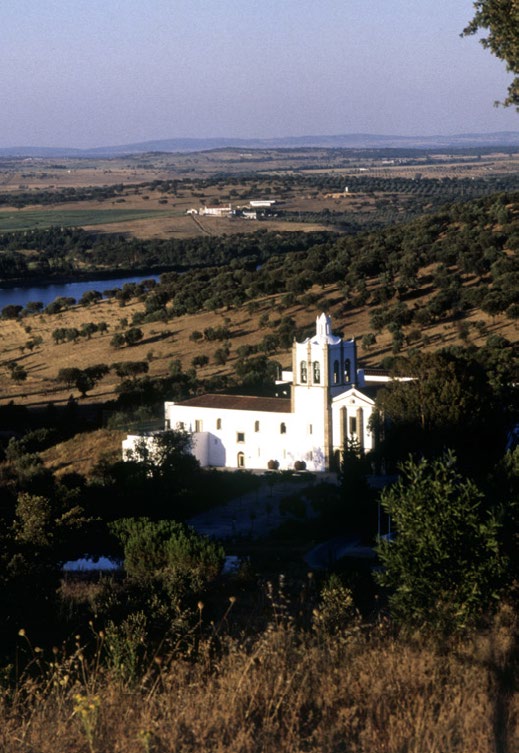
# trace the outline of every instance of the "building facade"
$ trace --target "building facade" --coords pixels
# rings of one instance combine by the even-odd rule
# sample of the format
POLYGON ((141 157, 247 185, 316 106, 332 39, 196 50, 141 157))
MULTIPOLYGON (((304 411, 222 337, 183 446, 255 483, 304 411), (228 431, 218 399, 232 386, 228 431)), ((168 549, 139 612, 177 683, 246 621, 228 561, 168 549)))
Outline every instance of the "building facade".
MULTIPOLYGON (((334 468, 347 441, 355 440, 365 453, 374 448, 375 438, 370 427, 370 419, 374 409, 374 394, 362 371, 358 370, 355 339, 345 340, 333 334, 330 317, 323 313, 316 319, 316 333, 301 343, 294 342, 292 353, 292 372, 284 372, 284 378, 291 388, 291 399, 209 394, 179 402, 165 402, 165 429, 183 429, 192 435, 194 453, 202 466, 233 468, 266 469, 273 466, 288 470, 303 465, 309 470, 319 472, 334 468)), ((131 435, 123 443, 123 457, 142 437, 131 435)))

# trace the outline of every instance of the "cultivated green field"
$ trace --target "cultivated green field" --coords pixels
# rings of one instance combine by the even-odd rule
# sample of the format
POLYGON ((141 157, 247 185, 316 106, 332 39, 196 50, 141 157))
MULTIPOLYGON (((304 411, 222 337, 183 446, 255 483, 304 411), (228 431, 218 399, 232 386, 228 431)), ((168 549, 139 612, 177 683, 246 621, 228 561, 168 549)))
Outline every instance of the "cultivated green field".
POLYGON ((173 212, 162 210, 114 209, 84 210, 60 210, 50 209, 48 210, 17 211, 0 212, 0 232, 28 230, 47 228, 52 226, 69 227, 79 227, 108 224, 171 216, 173 212))

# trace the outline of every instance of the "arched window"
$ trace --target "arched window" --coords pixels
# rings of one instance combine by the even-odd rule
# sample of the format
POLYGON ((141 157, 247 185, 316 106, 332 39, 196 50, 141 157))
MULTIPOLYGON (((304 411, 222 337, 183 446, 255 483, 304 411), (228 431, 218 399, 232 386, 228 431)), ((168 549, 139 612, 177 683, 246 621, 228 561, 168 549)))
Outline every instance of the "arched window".
POLYGON ((286 432, 286 425, 283 421, 280 425, 280 432, 281 434, 285 434, 286 432))
POLYGON ((340 368, 339 361, 335 359, 333 367, 333 382, 334 384, 338 384, 340 379, 340 368))
POLYGON ((245 456, 243 452, 239 452, 237 455, 237 468, 241 468, 245 467, 245 456))
POLYGON ((313 364, 313 381, 316 385, 320 383, 320 366, 319 361, 314 361, 313 364))
POLYGON ((301 361, 300 366, 300 381, 303 383, 307 383, 308 374, 307 373, 307 362, 305 361, 301 361))
POLYGON ((344 363, 344 381, 346 382, 350 382, 350 367, 351 369, 350 359, 346 359, 344 363))

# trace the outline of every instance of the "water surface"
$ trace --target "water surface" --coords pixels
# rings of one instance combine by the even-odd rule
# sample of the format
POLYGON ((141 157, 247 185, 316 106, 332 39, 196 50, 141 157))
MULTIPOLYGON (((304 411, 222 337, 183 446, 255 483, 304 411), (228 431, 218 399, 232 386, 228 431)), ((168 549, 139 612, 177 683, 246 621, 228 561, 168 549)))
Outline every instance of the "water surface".
POLYGON ((27 303, 40 301, 46 306, 58 297, 73 297, 78 301, 85 292, 93 290, 103 293, 107 290, 121 287, 126 283, 138 283, 150 279, 158 280, 160 275, 149 275, 130 276, 107 279, 62 283, 50 283, 39 285, 32 284, 25 286, 10 287, 0 288, 0 310, 7 305, 20 305, 25 307, 27 303))

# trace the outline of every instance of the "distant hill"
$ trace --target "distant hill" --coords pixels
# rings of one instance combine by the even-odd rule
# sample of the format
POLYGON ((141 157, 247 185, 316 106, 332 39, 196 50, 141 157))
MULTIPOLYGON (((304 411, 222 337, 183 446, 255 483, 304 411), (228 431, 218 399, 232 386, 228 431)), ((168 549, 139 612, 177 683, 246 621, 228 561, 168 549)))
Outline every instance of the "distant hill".
POLYGON ((503 131, 491 133, 475 133, 438 136, 411 136, 360 134, 299 136, 264 139, 214 138, 180 138, 148 141, 117 146, 106 146, 87 149, 25 146, 0 148, 0 157, 30 157, 51 158, 55 157, 90 158, 111 157, 152 152, 181 153, 227 148, 250 149, 333 148, 374 149, 412 148, 447 149, 502 147, 519 147, 519 131, 503 131))

